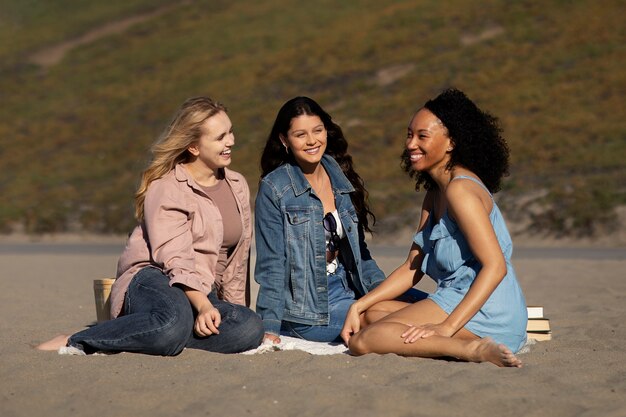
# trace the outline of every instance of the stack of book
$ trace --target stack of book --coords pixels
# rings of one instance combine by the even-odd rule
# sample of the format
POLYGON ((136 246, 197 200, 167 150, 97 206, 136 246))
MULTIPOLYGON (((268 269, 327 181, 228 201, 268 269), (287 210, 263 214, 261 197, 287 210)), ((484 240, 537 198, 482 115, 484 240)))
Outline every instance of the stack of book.
POLYGON ((549 319, 544 316, 544 311, 542 306, 527 306, 528 313, 527 334, 528 339, 533 339, 539 341, 551 340, 551 332, 549 319))

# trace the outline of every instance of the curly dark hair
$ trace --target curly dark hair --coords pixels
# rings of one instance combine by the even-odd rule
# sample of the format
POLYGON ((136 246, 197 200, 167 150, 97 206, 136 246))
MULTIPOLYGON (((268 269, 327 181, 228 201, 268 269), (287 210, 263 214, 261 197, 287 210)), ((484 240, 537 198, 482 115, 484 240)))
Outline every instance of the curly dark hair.
POLYGON ((327 144, 325 152, 336 160, 355 190, 350 196, 358 217, 359 222, 364 230, 371 233, 369 219, 370 217, 374 226, 376 219, 369 206, 368 199, 368 193, 361 178, 354 169, 352 158, 348 151, 348 144, 339 125, 333 122, 331 116, 323 110, 321 106, 311 98, 300 96, 287 101, 280 109, 265 145, 260 161, 262 174, 262 178, 280 166, 289 162, 294 163, 295 161, 292 153, 286 153, 280 140, 280 135, 286 136, 291 125, 292 119, 302 115, 317 116, 321 119, 327 132, 327 144))
MULTIPOLYGON (((505 140, 501 135, 502 131, 498 119, 490 114, 481 110, 460 90, 452 88, 444 91, 435 98, 427 101, 423 107, 431 112, 443 123, 454 146, 446 168, 450 169, 457 165, 465 167, 476 174, 482 181, 492 194, 500 190, 501 178, 508 175, 509 161, 509 149, 505 140)), ((408 151, 405 149, 401 157, 401 166, 412 178, 416 179, 416 191, 422 186, 427 190, 437 189, 437 186, 428 173, 415 171, 411 165, 408 151)))

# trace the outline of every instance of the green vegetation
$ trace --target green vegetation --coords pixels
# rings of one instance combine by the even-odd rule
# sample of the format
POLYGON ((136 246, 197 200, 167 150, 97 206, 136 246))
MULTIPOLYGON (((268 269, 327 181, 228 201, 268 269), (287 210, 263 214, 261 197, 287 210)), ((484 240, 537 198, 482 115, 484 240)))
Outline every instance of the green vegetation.
MULTIPOLYGON (((3 170, 0 180, 0 230, 21 229, 33 233, 81 230, 100 232, 126 232, 133 226, 132 197, 149 147, 181 102, 187 97, 207 94, 227 104, 236 130, 237 143, 233 167, 245 174, 255 192, 260 151, 279 105, 295 95, 308 95, 319 101, 345 129, 359 173, 365 178, 381 231, 415 222, 419 199, 409 179, 398 169, 407 121, 425 100, 449 85, 461 88, 482 107, 501 117, 512 152, 512 168, 503 193, 512 198, 545 189, 536 202, 544 209, 532 213, 532 228, 560 234, 589 234, 611 219, 611 209, 625 202, 626 119, 623 110, 626 81, 624 6, 622 1, 449 1, 382 0, 293 2, 286 0, 189 2, 124 30, 70 50, 58 64, 43 69, 31 62, 32 53, 78 36, 97 26, 181 2, 161 0, 59 0, 54 2, 17 0, 0 2, 0 165, 3 170)), ((523 207, 507 203, 506 213, 523 212, 523 207)))

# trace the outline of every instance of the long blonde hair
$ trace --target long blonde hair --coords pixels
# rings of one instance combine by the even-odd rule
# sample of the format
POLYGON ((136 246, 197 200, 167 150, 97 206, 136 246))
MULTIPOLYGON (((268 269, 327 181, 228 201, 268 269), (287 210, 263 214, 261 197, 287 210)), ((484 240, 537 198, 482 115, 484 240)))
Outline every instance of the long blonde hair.
POLYGON ((220 112, 226 112, 225 106, 207 97, 195 97, 186 100, 181 106, 168 126, 151 148, 152 159, 148 167, 143 171, 140 184, 135 195, 135 216, 139 221, 143 221, 145 194, 151 182, 162 177, 173 169, 179 163, 189 162, 192 156, 188 151, 188 147, 199 140, 202 134, 201 125, 209 118, 220 112))

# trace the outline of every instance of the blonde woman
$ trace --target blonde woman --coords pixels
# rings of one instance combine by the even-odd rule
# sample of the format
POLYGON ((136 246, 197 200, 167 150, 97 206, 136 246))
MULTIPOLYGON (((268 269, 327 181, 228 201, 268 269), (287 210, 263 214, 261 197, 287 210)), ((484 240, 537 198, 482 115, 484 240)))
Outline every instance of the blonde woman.
POLYGON ((154 158, 144 173, 135 199, 136 216, 139 223, 130 236, 118 264, 117 278, 111 293, 111 312, 113 319, 69 336, 61 335, 39 346, 39 350, 56 350, 64 346, 74 347, 87 354, 98 351, 119 352, 124 351, 166 356, 177 355, 186 347, 224 353, 240 352, 257 347, 263 339, 263 326, 257 315, 247 307, 248 260, 251 237, 251 222, 248 186, 243 176, 228 169, 235 140, 232 125, 224 106, 206 97, 196 97, 185 102, 152 150, 154 158))

